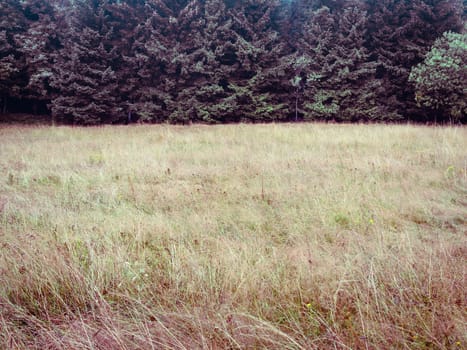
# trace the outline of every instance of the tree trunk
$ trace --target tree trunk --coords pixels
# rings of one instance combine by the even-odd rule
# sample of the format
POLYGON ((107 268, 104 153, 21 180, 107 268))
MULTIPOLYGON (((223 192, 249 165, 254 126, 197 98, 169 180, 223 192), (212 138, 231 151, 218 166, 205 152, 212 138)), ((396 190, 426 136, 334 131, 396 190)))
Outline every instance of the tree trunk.
POLYGON ((299 98, 298 89, 296 93, 295 106, 295 122, 299 121, 298 120, 298 102, 299 98))
POLYGON ((33 115, 37 115, 38 113, 38 107, 37 102, 35 99, 33 102, 33 115))
POLYGON ((2 114, 6 114, 7 110, 7 95, 5 94, 3 98, 2 114))

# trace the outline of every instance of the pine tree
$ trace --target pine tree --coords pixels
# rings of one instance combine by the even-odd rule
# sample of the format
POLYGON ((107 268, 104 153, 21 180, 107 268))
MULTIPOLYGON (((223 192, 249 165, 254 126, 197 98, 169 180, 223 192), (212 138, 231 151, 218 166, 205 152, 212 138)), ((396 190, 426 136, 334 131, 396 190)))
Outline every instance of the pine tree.
POLYGON ((153 32, 154 53, 161 61, 162 71, 156 76, 162 83, 155 89, 147 87, 163 98, 159 99, 171 122, 188 122, 197 121, 212 123, 245 120, 272 120, 282 115, 275 110, 278 105, 272 98, 271 91, 275 81, 269 81, 266 73, 273 70, 273 55, 277 55, 275 48, 268 39, 279 45, 278 33, 271 30, 271 12, 276 7, 266 2, 256 9, 254 0, 251 4, 212 1, 169 2, 155 1, 155 15, 152 21, 157 24, 148 30, 153 32))
POLYGON ((19 50, 24 58, 28 82, 21 93, 21 97, 32 101, 33 108, 32 109, 35 115, 38 111, 38 105, 42 103, 42 113, 47 111, 45 106, 52 98, 52 90, 49 83, 58 50, 61 46, 61 42, 60 31, 65 24, 63 16, 60 18, 56 13, 56 9, 53 2, 44 0, 26 0, 22 2, 23 9, 28 22, 27 30, 16 35, 15 39, 19 46, 19 50))
POLYGON ((172 25, 172 30, 176 36, 174 40, 175 44, 171 52, 171 59, 168 66, 169 79, 173 82, 170 93, 172 100, 168 107, 170 112, 169 121, 185 123, 195 121, 207 122, 211 123, 223 118, 211 108, 219 104, 217 99, 222 96, 222 88, 218 85, 215 77, 219 66, 214 52, 215 48, 211 45, 207 36, 217 29, 222 13, 222 3, 219 4, 219 8, 213 7, 212 1, 190 1, 172 11, 169 21, 172 25))
POLYGON ((118 87, 114 66, 117 56, 112 39, 112 29, 106 21, 107 10, 106 12, 107 1, 91 0, 84 0, 75 4, 71 12, 69 28, 64 44, 64 48, 60 52, 50 83, 57 91, 57 96, 52 100, 51 107, 53 116, 57 119, 71 123, 88 124, 106 123, 122 121, 125 117, 119 96, 118 87))
POLYGON ((352 121, 384 120, 387 118, 376 102, 375 92, 382 88, 380 84, 375 78, 376 64, 369 61, 369 52, 364 46, 367 24, 367 13, 361 6, 361 2, 353 1, 346 1, 343 8, 333 14, 337 18, 335 31, 328 57, 335 57, 333 73, 326 82, 327 90, 334 91, 339 109, 337 120, 352 121))
POLYGON ((296 3, 300 16, 302 31, 297 31, 295 35, 295 52, 290 58, 290 63, 293 68, 294 76, 290 82, 295 88, 296 116, 301 115, 306 120, 314 120, 318 119, 346 121, 367 120, 380 119, 382 115, 374 99, 374 90, 379 88, 378 84, 374 81, 375 65, 369 61, 369 52, 363 47, 367 22, 367 16, 360 2, 345 0, 340 1, 304 1, 296 3))
POLYGON ((236 38, 233 43, 238 67, 229 80, 229 88, 233 93, 232 98, 235 102, 238 115, 241 120, 256 121, 272 121, 289 119, 290 111, 283 97, 288 95, 288 76, 284 65, 287 52, 285 43, 280 40, 277 12, 280 8, 280 1, 258 1, 250 0, 232 4, 228 10, 228 14, 232 21, 232 25, 236 38))
POLYGON ((0 113, 6 113, 8 109, 8 100, 13 97, 20 98, 21 90, 26 84, 26 78, 24 73, 25 69, 25 63, 22 55, 20 51, 19 43, 15 40, 15 36, 24 32, 26 27, 27 22, 22 9, 21 4, 18 0, 2 0, 0 3, 0 96, 1 106, 0 113))
POLYGON ((126 0, 110 4, 112 5, 108 8, 110 22, 117 42, 113 45, 118 51, 118 62, 115 66, 118 84, 119 95, 122 100, 122 106, 129 122, 137 120, 149 122, 160 122, 168 119, 167 106, 170 101, 169 89, 170 83, 165 71, 170 59, 170 49, 171 45, 167 43, 167 38, 164 34, 164 29, 169 23, 160 16, 156 7, 160 1, 126 0))
MULTIPOLYGON (((151 122, 222 122, 326 119, 342 121, 420 119, 433 118, 425 98, 429 95, 415 75, 422 70, 413 69, 413 85, 408 80, 411 69, 421 63, 436 38, 446 31, 461 31, 464 12, 464 0, 403 0, 272 0, 218 1, 208 0, 5 0, 0 3, 0 92, 1 112, 6 112, 8 105, 34 110, 49 103, 54 118, 72 123, 93 124, 140 120, 151 122)), ((425 64, 424 73, 432 67, 425 64)))
POLYGON ((422 112, 415 104, 413 86, 407 82, 412 67, 421 62, 435 40, 444 32, 450 30, 459 31, 462 26, 462 19, 463 5, 461 0, 445 0, 441 1, 433 0, 400 1, 396 0, 365 0, 369 17, 368 31, 365 46, 371 52, 372 60, 377 63, 376 77, 381 83, 383 88, 378 90, 378 103, 384 107, 388 116, 411 118, 422 112))

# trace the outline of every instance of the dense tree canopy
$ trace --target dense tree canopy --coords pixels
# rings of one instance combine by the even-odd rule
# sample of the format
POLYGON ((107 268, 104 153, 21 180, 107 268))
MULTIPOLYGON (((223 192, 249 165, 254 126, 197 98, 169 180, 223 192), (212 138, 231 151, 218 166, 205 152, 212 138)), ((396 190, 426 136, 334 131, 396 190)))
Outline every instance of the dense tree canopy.
POLYGON ((433 47, 426 57, 424 62, 413 68, 409 80, 415 83, 416 93, 416 100, 419 104, 437 111, 436 115, 457 120, 467 115, 467 87, 465 82, 467 81, 467 33, 462 34, 447 32, 441 38, 437 39, 433 47))
POLYGON ((56 121, 81 124, 118 123, 138 121, 183 123, 196 122, 214 123, 246 121, 256 122, 306 120, 363 121, 390 121, 409 120, 426 121, 465 120, 466 63, 464 18, 465 6, 462 0, 244 0, 2 0, 0 4, 0 91, 1 113, 15 112, 48 114, 56 121))

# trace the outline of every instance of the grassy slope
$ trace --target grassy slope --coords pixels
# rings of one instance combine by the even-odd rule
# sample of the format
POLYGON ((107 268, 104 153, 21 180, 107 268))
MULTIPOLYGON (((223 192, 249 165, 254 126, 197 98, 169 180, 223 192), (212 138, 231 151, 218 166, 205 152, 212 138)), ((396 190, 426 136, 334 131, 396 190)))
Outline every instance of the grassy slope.
POLYGON ((249 348, 459 349, 466 345, 467 173, 467 129, 408 126, 304 124, 300 125, 154 126, 85 128, 47 127, 0 127, 0 348, 64 349, 249 348))

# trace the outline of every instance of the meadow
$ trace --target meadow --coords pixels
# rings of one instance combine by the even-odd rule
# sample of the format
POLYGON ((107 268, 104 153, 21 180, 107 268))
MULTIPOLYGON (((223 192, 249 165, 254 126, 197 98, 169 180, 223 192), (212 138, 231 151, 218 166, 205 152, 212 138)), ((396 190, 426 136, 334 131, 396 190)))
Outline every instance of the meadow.
POLYGON ((215 126, 109 126, 96 128, 0 126, 0 349, 465 349, 467 342, 467 128, 454 126, 293 124, 241 125, 215 126))

